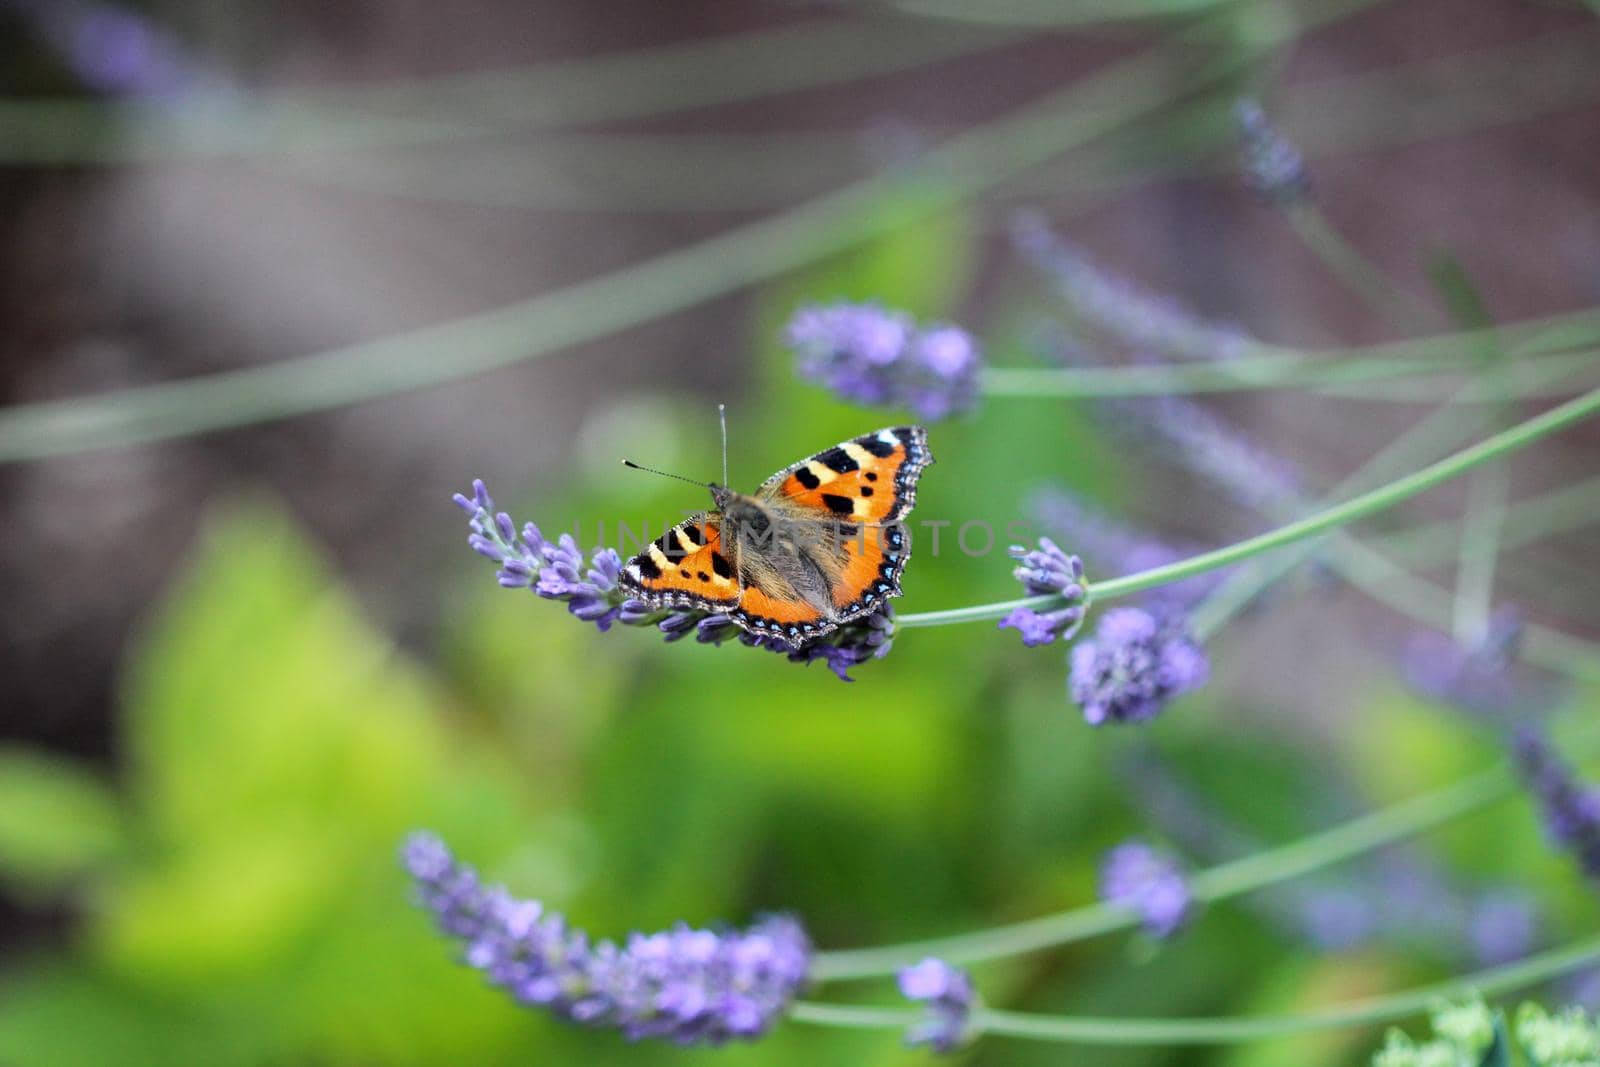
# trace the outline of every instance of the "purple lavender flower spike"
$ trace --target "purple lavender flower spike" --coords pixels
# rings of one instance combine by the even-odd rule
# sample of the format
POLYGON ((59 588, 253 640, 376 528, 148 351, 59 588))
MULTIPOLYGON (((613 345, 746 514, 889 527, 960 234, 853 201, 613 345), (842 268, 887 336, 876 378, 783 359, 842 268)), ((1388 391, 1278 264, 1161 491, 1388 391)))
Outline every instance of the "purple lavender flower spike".
POLYGON ((607 940, 594 942, 536 901, 516 899, 499 886, 485 886, 471 867, 457 862, 437 836, 418 832, 406 842, 401 856, 417 887, 419 903, 431 913, 440 931, 461 945, 463 962, 483 972, 489 981, 521 1003, 542 1007, 561 1019, 589 1026, 618 1028, 628 1039, 663 1038, 682 1044, 717 1045, 732 1040, 760 1037, 779 1019, 808 980, 812 950, 803 929, 791 917, 765 917, 743 932, 700 930, 681 925, 657 934, 632 934, 622 946, 607 940))
POLYGON ((1037 647, 1052 643, 1060 632, 1081 619, 1081 609, 1063 609, 1059 612, 1041 613, 1025 607, 1019 607, 1006 615, 998 624, 999 629, 1011 628, 1018 630, 1026 647, 1037 647))
POLYGON ((1311 182, 1301 154, 1268 120, 1259 104, 1252 100, 1241 100, 1235 105, 1234 114, 1240 135, 1243 172, 1246 183, 1270 204, 1282 207, 1298 204, 1310 196, 1311 182))
POLYGON ((1539 933, 1540 915, 1536 900, 1527 892, 1513 887, 1487 891, 1473 902, 1468 920, 1468 935, 1476 960, 1484 966, 1499 966, 1522 958, 1532 951, 1539 933))
POLYGON ((1553 694, 1519 672, 1515 659, 1523 628, 1520 613, 1508 608, 1495 611, 1481 640, 1465 645, 1446 635, 1430 631, 1417 632, 1407 644, 1401 659, 1401 673, 1406 682, 1423 696, 1492 718, 1518 711, 1524 713, 1544 707, 1553 694))
POLYGON ((1169 443, 1172 458, 1200 474, 1245 507, 1255 511, 1301 507, 1305 500, 1301 480, 1293 465, 1259 447, 1241 431, 1205 407, 1180 397, 1156 397, 1138 409, 1142 416, 1138 425, 1150 427, 1169 443))
POLYGON ((1528 788, 1541 807, 1547 836, 1554 844, 1570 853, 1589 877, 1600 881, 1600 787, 1578 780, 1544 735, 1533 727, 1522 727, 1514 739, 1514 756, 1528 788))
POLYGON ((41 38, 57 51, 84 85, 96 91, 120 95, 151 95, 172 94, 196 84, 206 74, 173 36, 153 20, 118 5, 90 0, 11 0, 6 6, 28 20, 41 38))
POLYGON ((1315 946, 1327 951, 1343 951, 1358 946, 1373 937, 1377 929, 1371 895, 1350 886, 1334 886, 1311 889, 1296 902, 1301 931, 1315 946))
POLYGON ((785 332, 786 343, 796 352, 798 374, 843 398, 865 405, 890 405, 910 408, 926 421, 943 418, 972 406, 983 361, 976 342, 966 331, 946 323, 919 328, 909 315, 872 304, 840 304, 802 308, 793 316, 785 332))
MULTIPOLYGON (((847 673, 850 669, 874 659, 884 658, 891 651, 895 627, 894 608, 886 602, 880 610, 842 628, 829 638, 788 653, 791 661, 809 663, 821 658, 839 679, 846 682, 854 681, 847 673)), ((774 650, 789 651, 781 645, 774 650)))
POLYGON ((897 981, 902 995, 925 1006, 925 1015, 906 1032, 905 1043, 909 1046, 925 1046, 938 1053, 951 1052, 972 1039, 971 1015, 976 997, 969 975, 942 960, 930 957, 899 971, 897 981))
POLYGON ((1108 902, 1130 908, 1138 914, 1145 932, 1156 938, 1169 938, 1186 923, 1192 911, 1193 899, 1185 874, 1176 860, 1140 841, 1129 841, 1113 848, 1102 862, 1100 884, 1102 898, 1108 902))
POLYGON ((1082 709, 1086 722, 1097 726, 1107 722, 1142 722, 1156 717, 1169 700, 1204 683, 1209 675, 1209 663, 1203 651, 1188 634, 1180 614, 1170 611, 1121 608, 1106 612, 1092 639, 1080 641, 1071 651, 1069 689, 1072 698, 1082 709))
POLYGON ((1078 557, 1066 555, 1049 537, 1041 537, 1035 549, 1012 545, 1008 554, 1019 564, 1012 573, 1031 596, 1060 596, 1065 602, 1061 607, 1042 612, 1025 606, 1015 609, 999 622, 998 627, 1018 629, 1026 646, 1033 647, 1052 643, 1058 636, 1067 641, 1075 634, 1088 604, 1083 567, 1078 557))
POLYGON ((1226 361, 1244 354, 1256 345, 1253 339, 1237 328, 1205 321, 1175 303, 1101 270, 1082 251, 1056 235, 1042 216, 1024 211, 1012 221, 1012 243, 1019 253, 1050 280, 1076 317, 1098 333, 1129 349, 1159 353, 1170 358, 1204 361, 1226 361))

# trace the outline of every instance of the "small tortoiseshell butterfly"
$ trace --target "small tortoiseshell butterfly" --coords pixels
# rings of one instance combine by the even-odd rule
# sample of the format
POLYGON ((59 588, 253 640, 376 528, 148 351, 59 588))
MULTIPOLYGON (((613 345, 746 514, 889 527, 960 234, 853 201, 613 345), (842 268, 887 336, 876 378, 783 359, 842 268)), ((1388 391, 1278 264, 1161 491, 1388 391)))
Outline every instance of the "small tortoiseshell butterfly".
POLYGON ((887 428, 843 442, 774 474, 750 497, 716 484, 709 485, 715 509, 695 514, 646 547, 625 566, 620 580, 625 591, 655 607, 679 607, 726 614, 744 630, 797 647, 883 607, 889 598, 902 594, 898 581, 910 556, 910 537, 901 524, 914 505, 918 477, 933 461, 922 426, 887 428))

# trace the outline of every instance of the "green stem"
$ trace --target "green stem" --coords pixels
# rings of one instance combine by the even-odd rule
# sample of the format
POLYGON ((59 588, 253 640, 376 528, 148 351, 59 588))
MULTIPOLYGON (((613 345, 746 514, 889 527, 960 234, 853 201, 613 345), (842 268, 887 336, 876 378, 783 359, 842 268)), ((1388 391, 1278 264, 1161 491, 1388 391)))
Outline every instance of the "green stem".
MULTIPOLYGON (((1589 479, 1535 496, 1518 500, 1508 505, 1502 543, 1505 548, 1520 547, 1600 522, 1600 476, 1589 479)), ((1440 520, 1388 534, 1374 544, 1389 554, 1402 557, 1411 568, 1424 569, 1444 561, 1456 554, 1461 533, 1454 520, 1440 520)))
MULTIPOLYGON (((1438 629, 1449 629, 1453 598, 1447 591, 1397 565, 1363 542, 1343 534, 1336 534, 1330 541, 1330 561, 1340 575, 1369 596, 1412 618, 1438 629)), ((1524 625, 1520 654, 1527 661, 1580 679, 1600 680, 1600 645, 1531 622, 1524 625)))
MULTIPOLYGON (((1256 391, 1280 388, 1310 388, 1368 383, 1461 373, 1460 360, 1451 354, 1322 361, 1302 354, 1245 356, 1224 362, 1053 368, 991 368, 984 375, 982 391, 991 398, 1092 398, 1256 391)), ((1547 356, 1563 378, 1576 369, 1600 368, 1600 349, 1547 356)), ((1382 397, 1381 391, 1349 394, 1361 398, 1382 397)), ((1484 399, 1500 402, 1506 394, 1496 391, 1484 399)), ((1546 381, 1532 387, 1544 388, 1546 381)), ((1471 395, 1483 392, 1480 386, 1471 395)))
MULTIPOLYGON (((1235 544, 1160 567, 1093 584, 1091 591, 1096 601, 1128 595, 1193 577, 1327 532, 1393 506, 1487 462, 1531 444, 1600 411, 1600 389, 1596 389, 1429 466, 1355 498, 1235 544)), ((999 619, 1018 607, 1041 608, 1059 604, 1059 597, 1042 596, 949 610, 901 615, 896 625, 905 628, 999 619)))
MULTIPOLYGON (((1196 900, 1210 904, 1319 870, 1373 850, 1430 831, 1496 802, 1514 791, 1514 778, 1501 768, 1470 777, 1460 783, 1396 804, 1294 842, 1209 869, 1192 878, 1191 887, 1196 900)), ((1097 904, 967 934, 868 949, 824 952, 817 956, 813 973, 819 981, 882 977, 930 955, 958 963, 972 963, 1034 952, 1136 926, 1139 918, 1126 908, 1097 904)))
POLYGON ((1181 72, 1171 69, 1203 34, 1193 30, 941 145, 907 171, 874 176, 787 212, 607 275, 478 315, 280 363, 92 397, 23 406, 0 413, 0 463, 160 440, 309 413, 461 380, 634 326, 767 279, 920 221, 1061 153, 1156 111, 1178 96, 1219 83, 1259 54, 1309 27, 1350 13, 1373 0, 1348 0, 1308 10, 1303 26, 1285 27, 1181 72))
MULTIPOLYGON (((494 155, 464 168, 458 154, 399 152, 277 157, 299 179, 331 183, 388 195, 539 210, 676 211, 776 211, 862 168, 858 137, 844 131, 786 131, 779 133, 560 133, 528 146, 495 146, 494 155), (591 181, 572 182, 572 153, 591 181), (662 180, 669 168, 681 179, 662 180)), ((1593 44, 1558 33, 1507 47, 1401 65, 1286 88, 1275 110, 1292 115, 1298 146, 1308 160, 1378 146, 1405 144, 1447 128, 1454 136, 1523 119, 1594 97, 1596 86, 1585 65, 1593 60, 1593 44), (1327 116, 1362 115, 1359 127, 1335 125, 1330 137, 1327 116), (1453 109, 1418 122, 1417 112, 1447 100, 1453 109), (1521 76, 1528 69, 1540 69, 1540 80, 1521 76)), ((1237 166, 1230 153, 1219 159, 1218 140, 1234 136, 1230 100, 1203 100, 1158 122, 1121 132, 1067 167, 1048 166, 1009 182, 995 194, 1033 205, 1068 195, 1074 210, 1144 182, 1186 174, 1232 175, 1237 166)), ((0 140, 0 160, 15 144, 0 140)))
POLYGON ((176 158, 256 156, 447 142, 505 132, 636 119, 885 75, 1014 43, 1023 38, 1016 32, 870 33, 857 21, 827 20, 522 67, 378 83, 338 89, 295 89, 245 96, 198 95, 175 101, 91 101, 76 99, 0 99, 0 159, 12 164, 158 161, 176 158))
MULTIPOLYGON (((1592 938, 1533 956, 1513 964, 1487 969, 1434 984, 1319 1011, 1292 1015, 1221 1018, 1117 1018, 1058 1016, 977 1008, 970 1022, 975 1034, 1097 1045, 1176 1045, 1229 1044, 1391 1023, 1425 1013, 1438 1003, 1469 996, 1500 997, 1579 971, 1600 961, 1600 938, 1592 938)), ((922 1018, 917 1011, 798 1001, 791 1009, 790 1018, 797 1022, 849 1028, 902 1029, 922 1018)))
POLYGON ((1470 480, 1468 502, 1462 526, 1452 628, 1456 640, 1469 645, 1481 641, 1487 632, 1492 608, 1494 578, 1504 523, 1509 478, 1503 466, 1482 469, 1470 480))
MULTIPOLYGON (((1334 488, 1320 506, 1327 506, 1393 476, 1398 470, 1460 443, 1455 407, 1461 395, 1478 383, 1475 378, 1439 407, 1389 443, 1334 488)), ((1191 625, 1201 640, 1207 640, 1271 585, 1295 569, 1318 549, 1314 542, 1306 542, 1291 550, 1257 561, 1233 574, 1191 612, 1191 625)), ((1280 522, 1292 517, 1281 510, 1269 517, 1280 522)), ((1307 509, 1298 507, 1296 515, 1307 509)))
POLYGON ((1290 208, 1285 214, 1292 228, 1304 244, 1345 287, 1363 299, 1368 305, 1404 330, 1412 330, 1432 318, 1427 309, 1413 298, 1409 298, 1338 231, 1313 202, 1305 202, 1290 208))

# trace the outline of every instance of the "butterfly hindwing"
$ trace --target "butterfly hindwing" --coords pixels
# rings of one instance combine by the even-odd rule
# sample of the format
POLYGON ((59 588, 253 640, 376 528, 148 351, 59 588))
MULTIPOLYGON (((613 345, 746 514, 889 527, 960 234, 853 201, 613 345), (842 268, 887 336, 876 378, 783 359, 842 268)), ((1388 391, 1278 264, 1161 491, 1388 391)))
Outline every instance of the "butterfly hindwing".
POLYGON ((901 524, 882 526, 860 526, 841 539, 844 565, 832 590, 837 620, 842 623, 880 610, 889 598, 900 595, 899 579, 910 556, 909 536, 901 524))
POLYGON ((885 524, 901 521, 914 505, 917 480, 925 468, 932 463, 924 428, 917 426, 890 427, 840 443, 779 472, 762 485, 757 498, 778 498, 841 522, 860 524, 885 524))
POLYGON ((816 637, 825 635, 838 627, 838 623, 830 619, 818 608, 801 598, 786 593, 773 595, 757 585, 746 585, 738 608, 730 613, 733 620, 744 629, 756 634, 774 637, 794 647, 816 637))
POLYGON ((626 592, 656 607, 674 606, 713 611, 723 610, 739 604, 739 585, 732 563, 723 549, 720 516, 713 512, 702 512, 673 527, 630 560, 622 571, 620 582, 626 592))

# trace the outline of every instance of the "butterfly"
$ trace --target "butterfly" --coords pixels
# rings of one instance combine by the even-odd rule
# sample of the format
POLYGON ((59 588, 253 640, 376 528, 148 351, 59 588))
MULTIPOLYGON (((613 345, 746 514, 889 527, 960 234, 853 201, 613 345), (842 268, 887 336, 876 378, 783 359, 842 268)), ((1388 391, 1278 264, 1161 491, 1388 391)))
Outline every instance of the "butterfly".
POLYGON ((715 509, 697 513, 645 547, 625 565, 619 580, 625 592, 655 607, 678 607, 724 614, 744 630, 796 648, 884 607, 889 598, 901 595, 899 580, 910 555, 910 538, 902 523, 913 507, 920 475, 933 461, 923 426, 903 426, 882 429, 841 443, 779 471, 748 496, 714 483, 709 485, 715 509))

